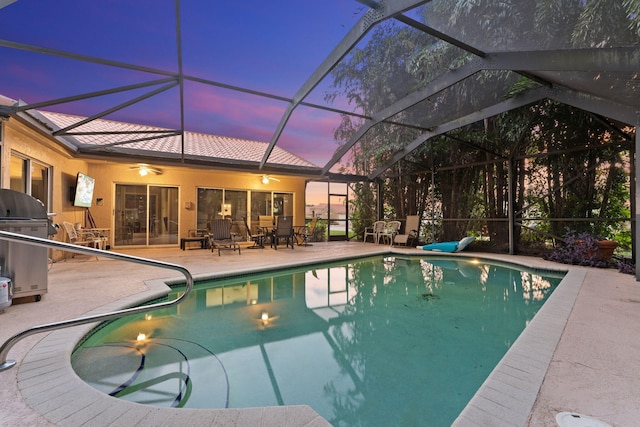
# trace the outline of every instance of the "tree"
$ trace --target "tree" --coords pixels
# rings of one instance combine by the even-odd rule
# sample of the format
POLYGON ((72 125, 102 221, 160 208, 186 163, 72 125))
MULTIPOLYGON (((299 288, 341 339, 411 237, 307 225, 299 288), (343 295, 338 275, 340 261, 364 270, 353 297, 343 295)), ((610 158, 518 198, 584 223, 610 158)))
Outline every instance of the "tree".
MULTIPOLYGON (((403 216, 410 213, 423 214, 428 195, 436 194, 443 218, 452 220, 471 216, 487 218, 486 230, 494 243, 506 243, 509 234, 506 225, 510 206, 517 217, 523 217, 530 211, 547 218, 566 217, 592 218, 623 213, 626 178, 622 169, 625 156, 620 151, 626 137, 619 132, 615 135, 606 119, 545 100, 433 138, 385 172, 383 194, 387 216, 403 216), (545 158, 536 156, 542 152, 559 154, 545 158), (432 172, 436 173, 435 187, 431 187, 432 172)), ((639 0, 545 0, 512 2, 500 0, 433 0, 421 9, 421 21, 448 35, 486 52, 522 49, 554 49, 597 46, 614 46, 639 43, 639 0)), ((335 92, 328 99, 340 91, 364 114, 371 115, 472 59, 472 54, 443 41, 396 24, 387 24, 376 28, 368 42, 339 65, 334 72, 335 92)), ((354 148, 347 167, 356 173, 367 174, 386 162, 393 154, 426 130, 447 120, 498 102, 504 98, 536 87, 540 84, 508 70, 477 73, 371 129, 354 148)), ((362 121, 345 116, 335 138, 343 144, 362 125, 362 121)), ((470 224, 462 221, 444 222, 442 238, 456 238, 469 231, 470 224)), ((542 226, 557 234, 563 224, 553 223, 542 226)), ((371 186, 362 186, 362 192, 370 191, 371 186)))
MULTIPOLYGON (((365 115, 372 115, 409 93, 417 85, 418 80, 408 72, 405 65, 408 58, 415 54, 425 43, 434 42, 433 38, 417 31, 393 23, 376 26, 370 40, 364 47, 354 50, 350 56, 333 70, 334 89, 324 97, 330 102, 339 94, 345 95, 354 109, 365 115)), ((349 160, 343 164, 342 168, 356 174, 365 175, 370 174, 408 141, 412 140, 417 133, 414 129, 388 123, 382 123, 369 131, 353 148, 349 160)), ((382 196, 391 208, 388 215, 404 215, 407 203, 416 204, 415 182, 406 179, 413 172, 403 167, 390 173, 391 177, 386 180, 382 196)), ((356 202, 356 208, 353 212, 353 219, 362 223, 373 218, 372 208, 376 206, 373 186, 367 184, 351 186, 360 202, 356 202)), ((363 120, 343 115, 341 123, 334 135, 339 144, 345 144, 362 124, 363 120)))

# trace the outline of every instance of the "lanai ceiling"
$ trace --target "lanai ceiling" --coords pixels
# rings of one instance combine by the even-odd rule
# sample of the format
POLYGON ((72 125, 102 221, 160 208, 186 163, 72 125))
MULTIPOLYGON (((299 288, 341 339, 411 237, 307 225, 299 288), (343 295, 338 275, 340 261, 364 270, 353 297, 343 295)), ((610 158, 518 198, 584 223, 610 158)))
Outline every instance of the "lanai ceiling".
MULTIPOLYGON (((509 110, 550 98, 632 126, 640 121, 640 43, 637 2, 612 0, 498 1, 333 0, 306 7, 294 0, 271 3, 245 1, 222 6, 206 1, 125 1, 101 2, 26 0, 0 0, 0 26, 1 94, 20 101, 17 105, 0 107, 0 113, 31 118, 30 110, 47 110, 98 119, 107 119, 160 127, 183 139, 181 163, 195 161, 184 148, 185 130, 267 142, 260 160, 252 163, 255 170, 268 170, 276 146, 318 165, 300 172, 320 177, 337 172, 363 138, 378 127, 385 127, 390 135, 403 135, 390 143, 395 149, 367 178, 374 179, 431 138, 509 110), (406 48, 402 66, 388 68, 397 72, 381 77, 390 83, 387 91, 364 108, 343 95, 336 70, 344 72, 347 62, 371 54, 368 43, 384 34, 399 36, 398 28, 411 32, 405 43, 389 44, 406 48), (345 116, 358 125, 338 143, 333 136, 345 116)), ((109 145, 109 153, 119 150, 133 157, 127 146, 140 139, 139 135, 119 135, 119 143, 109 145)), ((54 134, 70 145, 81 140, 73 125, 54 134)), ((99 156, 102 147, 76 143, 76 150, 99 156)), ((147 137, 161 148, 163 135, 147 137)), ((359 91, 366 91, 366 70, 359 70, 364 78, 359 91)), ((369 57, 360 64, 386 60, 369 57)))

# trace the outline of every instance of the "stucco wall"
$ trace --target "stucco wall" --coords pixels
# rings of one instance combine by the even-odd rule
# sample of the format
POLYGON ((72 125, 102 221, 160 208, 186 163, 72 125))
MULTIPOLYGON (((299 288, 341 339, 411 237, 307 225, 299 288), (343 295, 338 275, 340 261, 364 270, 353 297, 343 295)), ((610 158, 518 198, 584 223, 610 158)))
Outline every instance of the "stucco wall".
POLYGON ((79 208, 74 208, 70 202, 69 188, 75 185, 77 172, 87 172, 88 165, 86 161, 74 158, 73 154, 67 150, 55 145, 45 136, 13 119, 4 122, 4 135, 2 151, 2 188, 10 188, 10 178, 9 163, 11 152, 15 152, 52 167, 51 188, 52 193, 49 212, 57 213, 53 220, 59 223, 63 221, 78 222, 83 216, 83 212, 78 212, 79 208))
POLYGON ((305 213, 304 205, 305 185, 305 179, 300 177, 276 176, 281 182, 271 181, 267 184, 262 184, 261 179, 262 174, 182 167, 152 165, 162 170, 162 175, 149 174, 142 178, 137 171, 129 169, 137 163, 118 164, 106 162, 102 163, 90 163, 87 173, 96 180, 94 192, 94 205, 91 209, 91 213, 98 227, 113 227, 115 184, 175 186, 179 188, 180 199, 178 204, 180 212, 179 224, 181 237, 186 236, 189 230, 196 227, 196 215, 197 187, 220 188, 231 190, 244 190, 294 193, 294 224, 299 225, 304 223, 305 213), (104 206, 95 206, 95 198, 104 198, 104 206), (192 208, 186 209, 186 202, 192 202, 192 208))

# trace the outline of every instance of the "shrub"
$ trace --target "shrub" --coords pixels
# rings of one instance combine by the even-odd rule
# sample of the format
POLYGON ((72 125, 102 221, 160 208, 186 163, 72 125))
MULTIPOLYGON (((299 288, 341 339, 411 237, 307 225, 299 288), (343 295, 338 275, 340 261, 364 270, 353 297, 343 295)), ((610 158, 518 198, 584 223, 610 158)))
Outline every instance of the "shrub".
POLYGON ((562 240, 562 244, 558 245, 554 250, 543 256, 544 259, 560 263, 603 268, 613 267, 613 265, 610 261, 602 259, 599 252, 598 240, 603 240, 598 236, 594 236, 586 232, 578 233, 568 229, 562 240))
POLYGON ((635 275, 636 270, 635 269, 635 264, 632 259, 628 258, 620 258, 617 262, 617 267, 619 272, 626 274, 630 274, 635 275))

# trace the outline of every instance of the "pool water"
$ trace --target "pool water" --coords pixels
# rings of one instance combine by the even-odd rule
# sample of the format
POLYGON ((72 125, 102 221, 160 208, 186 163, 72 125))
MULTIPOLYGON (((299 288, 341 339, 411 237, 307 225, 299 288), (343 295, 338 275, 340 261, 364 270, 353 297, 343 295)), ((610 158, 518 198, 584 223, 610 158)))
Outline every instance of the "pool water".
MULTIPOLYGON (((152 405, 199 408, 233 408, 307 404, 335 426, 450 425, 558 284, 563 275, 463 258, 404 258, 387 256, 366 258, 220 280, 197 285, 190 297, 177 307, 108 322, 88 337, 74 352, 71 362, 79 376, 97 389, 120 398, 152 405)), ((175 289, 174 299, 182 289, 175 289)))

